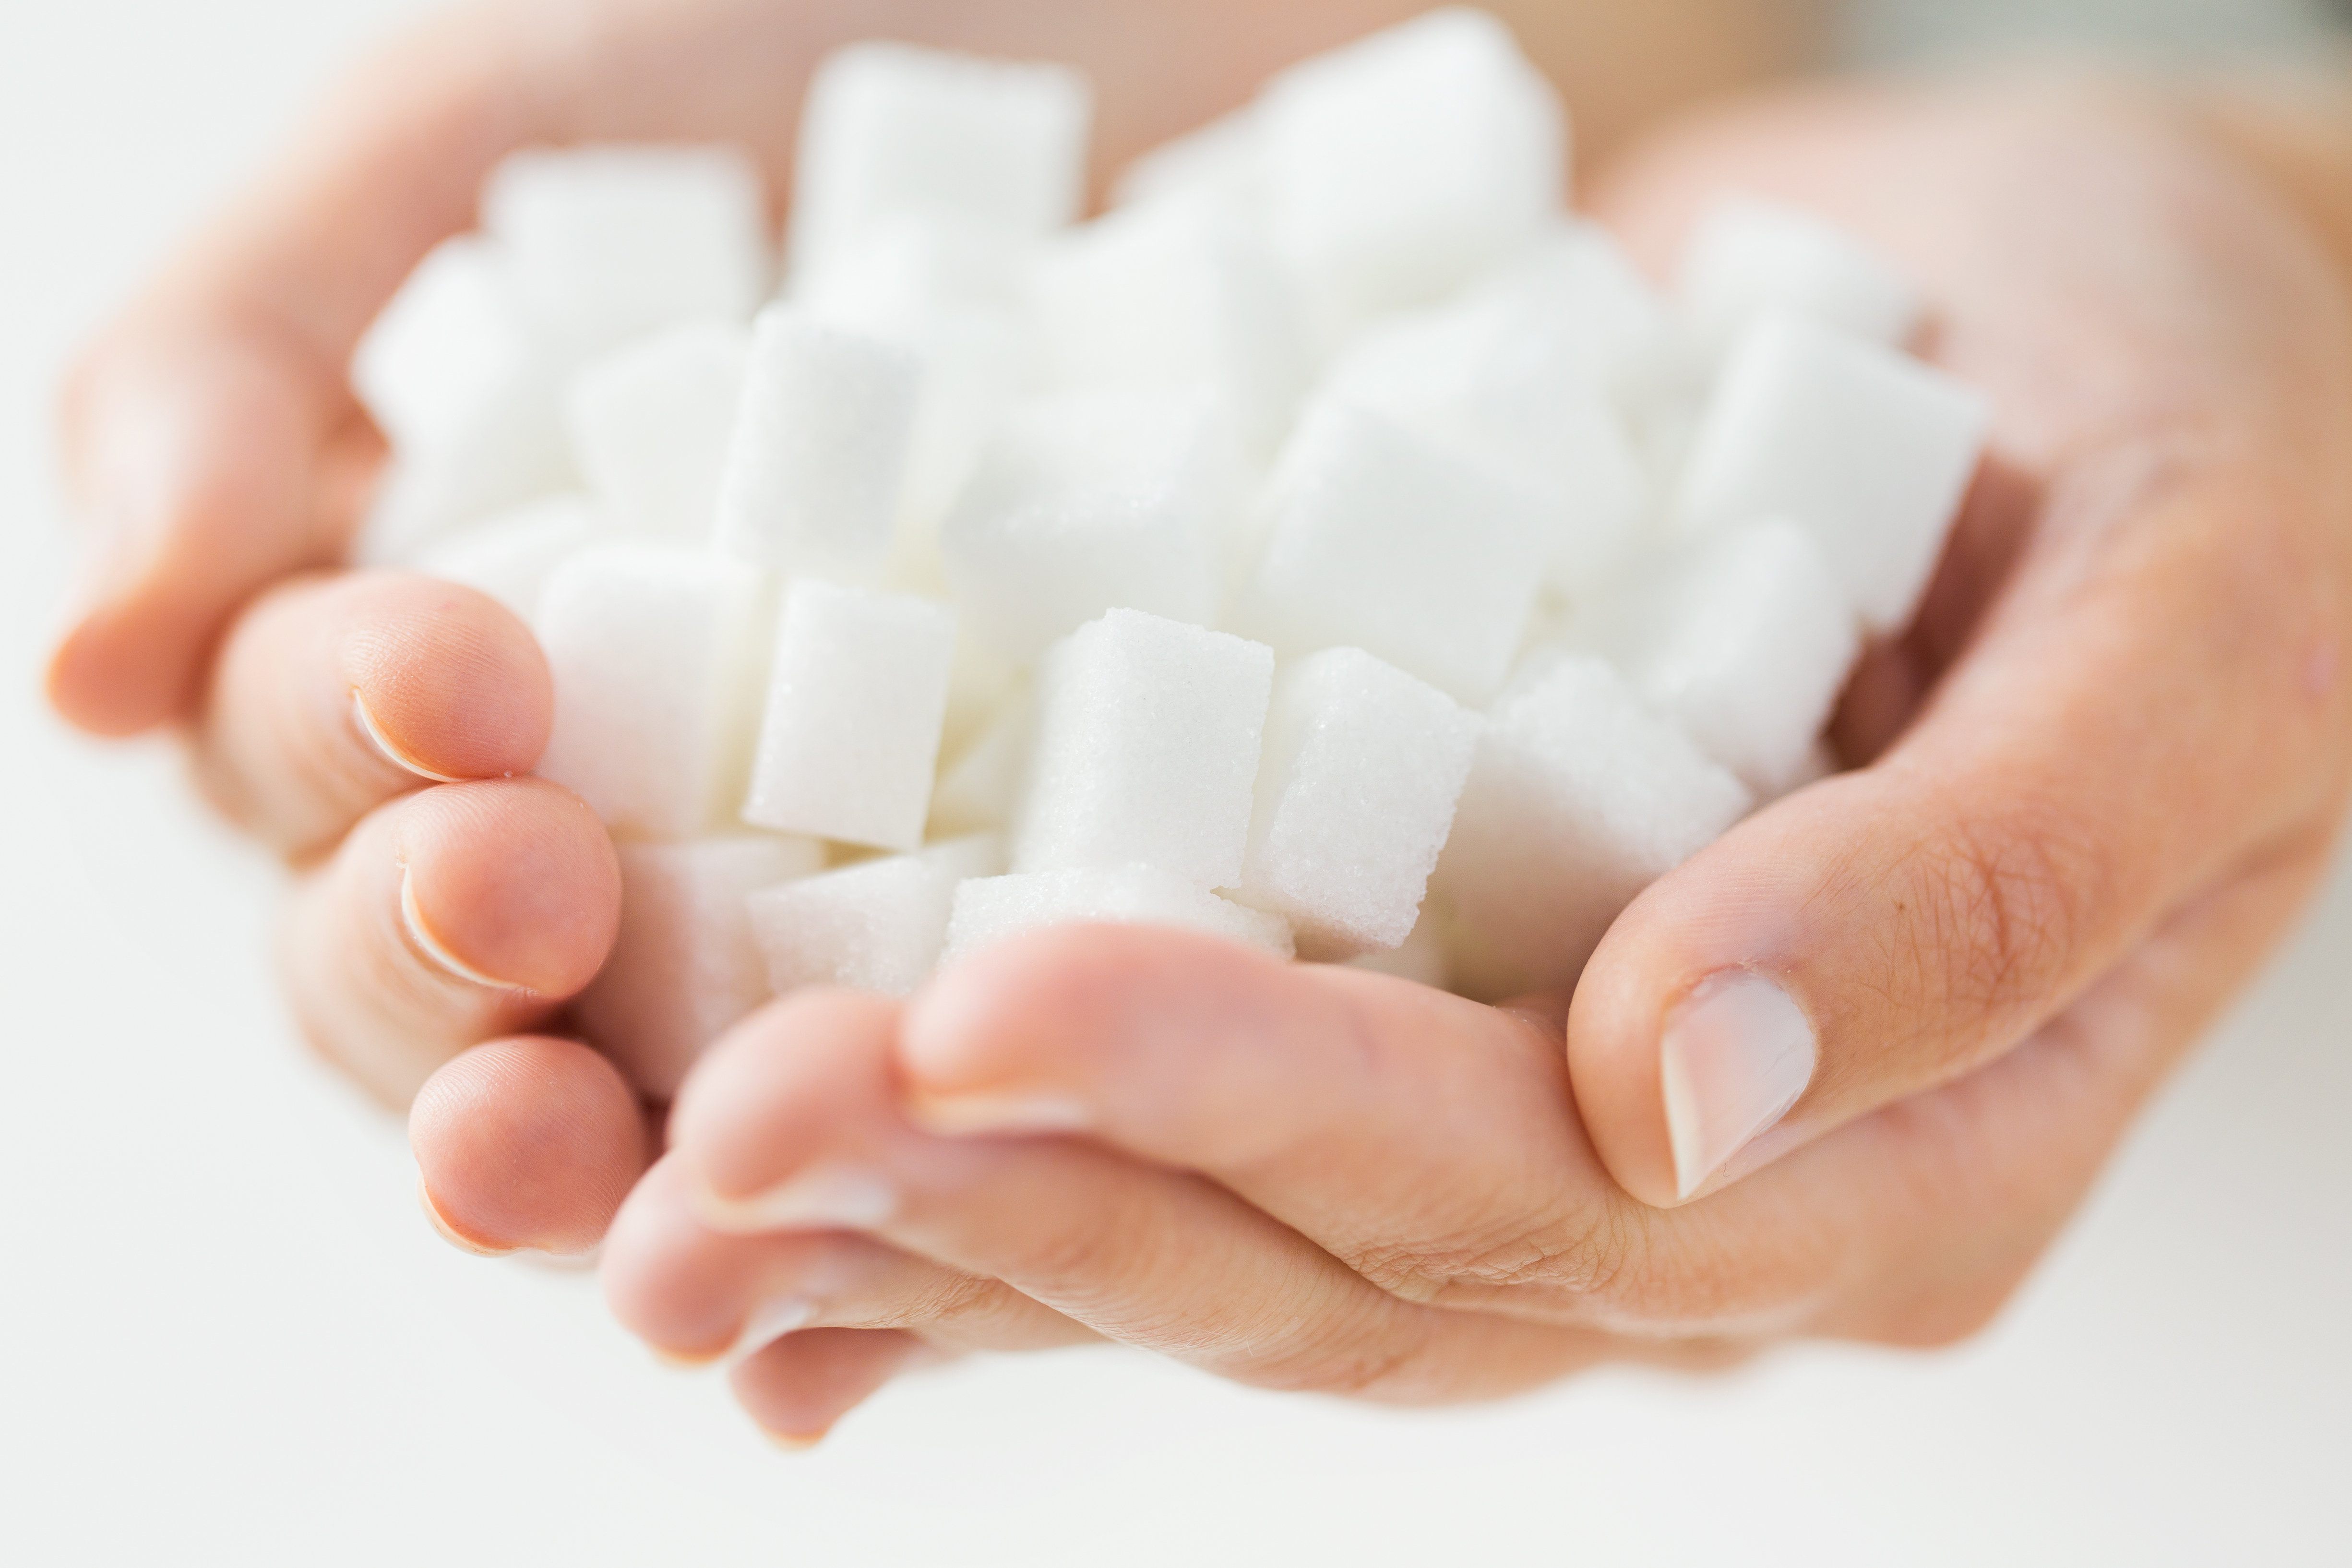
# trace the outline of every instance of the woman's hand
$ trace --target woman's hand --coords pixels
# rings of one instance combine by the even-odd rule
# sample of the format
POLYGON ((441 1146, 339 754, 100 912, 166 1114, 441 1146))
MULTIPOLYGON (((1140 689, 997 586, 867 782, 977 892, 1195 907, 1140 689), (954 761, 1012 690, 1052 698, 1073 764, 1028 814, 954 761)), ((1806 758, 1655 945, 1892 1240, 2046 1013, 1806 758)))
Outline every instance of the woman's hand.
MULTIPOLYGON (((824 52, 870 34, 1080 64, 1097 80, 1097 173, 1233 105, 1270 70, 1417 9, 1406 0, 1317 0, 1273 8, 1244 0, 842 5, 814 0, 506 0, 453 9, 396 42, 338 88, 266 177, 184 251, 87 356, 68 391, 67 457, 79 503, 98 530, 96 571, 47 674, 53 702, 68 720, 101 735, 184 726, 208 793, 301 872, 285 945, 296 1013, 310 1037, 379 1097, 397 1105, 466 1047, 548 1022, 602 963, 617 921, 618 876, 600 829, 568 792, 526 780, 547 737, 549 677, 526 629, 480 595, 395 574, 332 575, 383 460, 383 443, 350 394, 345 370, 360 334, 417 260, 438 240, 470 225, 483 175, 524 144, 634 140, 737 142, 761 161, 782 211, 802 83, 824 52)), ((541 1039, 484 1055, 426 1105, 417 1132, 439 1221, 471 1246, 578 1247, 594 1240, 644 1155, 631 1089, 588 1052, 541 1039)), ((1583 110, 1588 145, 1603 143, 1663 105, 1754 76, 1803 47, 1778 0, 1664 0, 1645 5, 1507 4, 1583 110)))
POLYGON ((689 1079, 672 1122, 673 1152, 621 1213, 605 1259, 607 1291, 624 1320, 668 1352, 706 1355, 798 1325, 737 1369, 738 1394, 772 1432, 816 1434, 920 1344, 1020 1346, 1106 1334, 1252 1384, 1419 1403, 1508 1394, 1603 1358, 1709 1362, 1791 1335, 1941 1344, 1985 1323, 2072 1212, 2145 1100, 2279 940, 2329 860, 2352 770, 2352 301, 2312 234, 2256 177, 2158 110, 2095 87, 2050 85, 1804 95, 1690 127, 1619 172, 1604 212, 1657 255, 1722 186, 1802 201, 1867 234, 1917 274, 1942 308, 1933 357, 1993 395, 1994 453, 1917 630, 1872 657, 1840 716, 1843 749, 1866 765, 1774 805, 1648 891, 1612 931, 1575 994, 1496 1010, 1349 970, 1280 966, 1202 939, 1110 928, 1051 933, 974 959, 904 1007, 832 994, 793 997, 744 1025, 689 1079), (1790 998, 1816 1063, 1792 1109, 1750 1141, 1757 1043, 1691 997, 1725 974, 1790 998), (1685 1092, 1682 1162, 1665 1087, 1672 1057, 1685 1092))

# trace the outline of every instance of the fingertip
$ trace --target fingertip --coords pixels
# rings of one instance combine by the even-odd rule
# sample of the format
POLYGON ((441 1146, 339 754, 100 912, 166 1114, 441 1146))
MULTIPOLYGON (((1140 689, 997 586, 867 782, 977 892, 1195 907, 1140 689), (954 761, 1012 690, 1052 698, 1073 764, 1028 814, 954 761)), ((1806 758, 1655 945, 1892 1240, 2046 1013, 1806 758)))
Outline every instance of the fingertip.
POLYGON ((827 1129, 838 1107, 866 1103, 887 1061, 882 1042, 896 1037, 903 1005, 867 994, 822 988, 797 992, 752 1015, 724 1036, 697 1065, 679 1091, 670 1117, 670 1137, 694 1188, 724 1205, 764 1193, 793 1169, 804 1146, 827 1129))
POLYGON ((552 678, 534 636, 510 610, 473 589, 419 576, 372 576, 352 579, 341 612, 350 624, 341 648, 344 682, 353 694, 363 734, 397 767, 432 781, 485 779, 527 773, 537 764, 552 724, 552 678))
POLYGON ((569 997, 585 986, 602 966, 617 934, 622 892, 618 858, 605 829, 586 804, 562 787, 533 778, 444 785, 406 802, 397 829, 396 853, 404 874, 402 913, 416 943, 443 966, 467 979, 552 998, 569 997))
POLYGON ((409 1131, 427 1215, 448 1239, 468 1250, 493 1255, 527 1248, 560 1255, 583 1253, 600 1241, 647 1162, 646 1132, 636 1100, 616 1068, 583 1045, 554 1038, 530 1037, 499 1041, 467 1050, 436 1072, 418 1094, 410 1112, 409 1131))
POLYGON ((102 739, 129 739, 184 715, 194 707, 194 661, 176 654, 177 640, 160 637, 154 626, 125 612, 121 605, 108 600, 84 607, 55 640, 43 673, 43 691, 53 710, 76 729, 102 739))
POLYGON ((918 1357, 923 1347, 913 1335, 896 1330, 814 1329, 789 1334, 736 1366, 730 1382, 740 1405, 771 1442, 792 1452, 803 1452, 819 1445, 846 1414, 873 1395, 918 1357))

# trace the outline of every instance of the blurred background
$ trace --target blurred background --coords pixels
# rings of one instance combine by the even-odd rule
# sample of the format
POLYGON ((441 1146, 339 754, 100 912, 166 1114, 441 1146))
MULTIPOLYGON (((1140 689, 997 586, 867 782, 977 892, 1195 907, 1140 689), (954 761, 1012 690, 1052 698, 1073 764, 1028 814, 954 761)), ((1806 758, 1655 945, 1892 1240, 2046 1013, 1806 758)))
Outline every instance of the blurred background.
MULTIPOLYGON (((2268 977, 2165 1096, 2025 1295, 1983 1341, 1933 1358, 1808 1347, 1717 1383, 1610 1373, 1503 1408, 1408 1416, 1244 1393, 1117 1351, 956 1367, 892 1390, 807 1458, 762 1445, 713 1378, 665 1371, 604 1319, 590 1275, 461 1258, 418 1218, 404 1132, 309 1058, 279 1008, 267 956, 280 875, 192 804, 168 743, 103 747, 69 737, 38 705, 34 670, 70 584, 74 548, 52 461, 53 391, 69 353, 184 230, 262 160, 334 68, 421 5, 415 0, 12 0, 0 37, 0 989, 9 1130, 0 1152, 0 1559, 12 1563, 1397 1563, 1452 1555, 1609 1563, 2352 1562, 2343 1494, 2352 1466, 2352 1170, 2341 1128, 2352 1103, 2352 867, 2268 977)), ((2328 25, 2318 0, 1888 0, 1846 18, 1841 52, 1871 63, 2057 46, 2192 58, 2306 49, 2328 25)))

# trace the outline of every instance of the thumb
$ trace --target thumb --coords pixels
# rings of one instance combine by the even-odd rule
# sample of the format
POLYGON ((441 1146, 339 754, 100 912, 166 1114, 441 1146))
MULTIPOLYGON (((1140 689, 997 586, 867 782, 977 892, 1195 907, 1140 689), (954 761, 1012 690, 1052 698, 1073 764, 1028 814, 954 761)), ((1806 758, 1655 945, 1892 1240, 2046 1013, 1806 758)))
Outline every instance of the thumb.
POLYGON ((2329 821, 2346 761, 2340 563, 2249 545, 2249 533, 2298 537, 2242 474, 2228 490, 2215 478, 2116 531, 2090 571, 2027 564, 1914 732, 1880 764, 1801 793, 1751 821, 1649 890, 1622 917, 1588 967, 1570 1011, 1568 1050, 1575 1095, 1597 1150, 1624 1188, 1658 1206, 1687 1202, 1885 1104, 1969 1074, 2065 1008, 2182 902, 2261 855, 2329 821))

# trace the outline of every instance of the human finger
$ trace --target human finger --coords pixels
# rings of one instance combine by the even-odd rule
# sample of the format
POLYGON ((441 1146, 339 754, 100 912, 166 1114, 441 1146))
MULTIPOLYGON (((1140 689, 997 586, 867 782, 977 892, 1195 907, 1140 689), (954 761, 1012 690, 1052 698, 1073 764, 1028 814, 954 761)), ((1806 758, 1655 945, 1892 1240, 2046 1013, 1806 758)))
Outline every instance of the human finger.
POLYGON ((551 716, 551 679, 533 636, 510 612, 485 595, 453 584, 394 573, 300 577, 269 591, 239 617, 215 664, 195 735, 195 763, 209 792, 244 826, 296 857, 328 846, 383 801, 432 784, 528 774, 543 749, 551 716))
POLYGON ((515 779, 442 785, 394 801, 365 817, 330 858, 299 883, 283 930, 282 954, 296 1017, 316 1046, 380 1099, 404 1108, 434 1072, 468 1046, 536 1027, 595 975, 615 937, 621 894, 617 857, 593 812, 570 792, 537 779, 515 779))
POLYGON ((924 1355, 925 1346, 917 1337, 896 1330, 816 1329, 785 1335, 736 1365, 729 1382, 740 1404, 771 1440, 789 1449, 805 1449, 821 1441, 842 1416, 924 1355))
POLYGON ((530 1250, 559 1256, 579 1255, 597 1247, 647 1163, 650 1137, 638 1099, 614 1066, 584 1045, 551 1037, 502 1039, 466 1050, 436 1072, 418 1093, 409 1113, 409 1140, 419 1166, 421 1199, 430 1220, 453 1245, 488 1256, 530 1250))
POLYGON ((699 1066, 679 1098, 672 1130, 704 1223, 725 1232, 855 1229, 971 1274, 991 1276, 1099 1332, 1255 1385, 1344 1393, 1398 1404, 1498 1396, 1581 1366, 1607 1352, 1605 1338, 1540 1323, 1473 1318, 1418 1305, 1381 1290, 1298 1234, 1201 1176, 1158 1168, 1077 1141, 942 1139, 916 1130, 901 1114, 890 1051, 898 1007, 845 993, 792 997, 743 1026, 699 1066))
POLYGON ((992 1279, 959 1272, 853 1232, 789 1232, 750 1236, 714 1231, 701 1223, 680 1161, 672 1155, 649 1171, 624 1204, 599 1266, 607 1301, 619 1321, 668 1360, 694 1363, 755 1353, 783 1334, 813 1328, 905 1329, 946 1350, 1028 1350, 1086 1342, 1098 1336, 992 1279))

